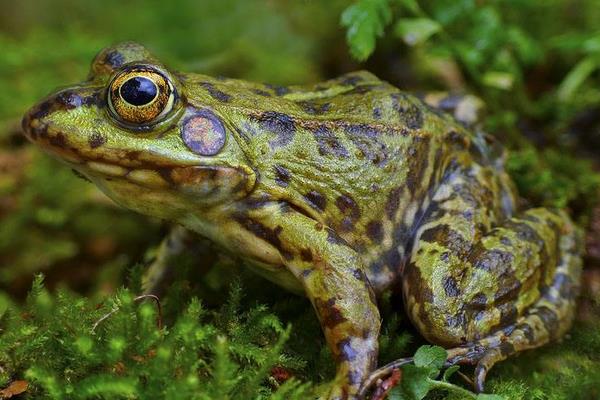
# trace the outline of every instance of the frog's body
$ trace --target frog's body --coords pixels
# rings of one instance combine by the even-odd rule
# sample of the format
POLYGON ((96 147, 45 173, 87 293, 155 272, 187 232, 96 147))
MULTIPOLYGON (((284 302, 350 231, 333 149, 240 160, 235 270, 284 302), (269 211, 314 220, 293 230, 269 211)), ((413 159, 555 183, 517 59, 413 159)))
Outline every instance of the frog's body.
POLYGON ((577 231, 564 213, 541 208, 517 212, 512 184, 503 170, 502 150, 487 136, 472 132, 450 116, 363 71, 309 87, 277 87, 193 74, 170 74, 140 46, 128 43, 101 52, 93 63, 91 80, 55 94, 31 110, 22 122, 27 136, 74 166, 117 202, 136 211, 180 223, 242 258, 268 278, 293 291, 306 293, 315 308, 339 368, 327 398, 353 398, 375 366, 380 322, 374 295, 395 283, 401 283, 408 315, 422 334, 432 342, 452 347, 450 362, 479 363, 477 380, 480 390, 487 370, 493 363, 519 351, 538 346, 563 334, 570 326, 581 266, 577 231), (143 69, 147 74, 148 64, 164 77, 174 98, 164 117, 146 124, 126 113, 121 121, 118 97, 112 86, 143 69))

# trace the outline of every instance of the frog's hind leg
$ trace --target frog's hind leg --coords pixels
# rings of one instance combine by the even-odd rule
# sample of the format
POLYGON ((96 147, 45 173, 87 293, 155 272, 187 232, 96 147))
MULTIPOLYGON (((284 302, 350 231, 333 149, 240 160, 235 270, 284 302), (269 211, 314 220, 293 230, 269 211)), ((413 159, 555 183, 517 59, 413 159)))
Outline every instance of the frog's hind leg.
POLYGON ((553 275, 551 283, 541 289, 541 297, 520 317, 514 323, 487 337, 470 344, 449 350, 448 365, 459 364, 476 364, 475 375, 475 389, 479 392, 483 392, 486 375, 494 364, 524 350, 538 347, 550 341, 560 338, 571 325, 574 316, 575 300, 578 294, 581 265, 581 239, 578 231, 571 228, 560 237, 559 248, 560 258, 553 275))
POLYGON ((482 389, 485 374, 494 363, 522 350, 537 347, 564 334, 571 324, 581 267, 581 243, 579 231, 564 212, 542 208, 530 209, 514 216, 502 211, 499 181, 483 167, 474 166, 469 169, 455 171, 442 182, 432 197, 430 205, 421 218, 413 236, 414 245, 402 272, 402 286, 407 314, 417 328, 428 341, 453 349, 450 354, 452 362, 477 364, 478 389, 482 389))

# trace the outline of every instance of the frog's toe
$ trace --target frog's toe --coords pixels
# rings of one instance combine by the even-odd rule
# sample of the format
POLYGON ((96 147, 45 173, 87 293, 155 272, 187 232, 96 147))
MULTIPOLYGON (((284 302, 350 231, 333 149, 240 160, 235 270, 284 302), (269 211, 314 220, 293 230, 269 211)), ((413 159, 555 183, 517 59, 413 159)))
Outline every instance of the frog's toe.
POLYGON ((487 351, 481 359, 477 363, 475 368, 474 377, 474 388, 475 392, 479 393, 483 393, 485 389, 485 384, 487 373, 492 367, 496 362, 502 359, 496 355, 494 350, 487 351))
POLYGON ((404 358, 398 359, 384 366, 379 368, 371 373, 368 377, 363 383, 358 393, 358 399, 362 399, 366 398, 367 393, 377 384, 382 380, 391 376, 394 370, 398 369, 404 365, 412 363, 414 360, 413 356, 404 358))

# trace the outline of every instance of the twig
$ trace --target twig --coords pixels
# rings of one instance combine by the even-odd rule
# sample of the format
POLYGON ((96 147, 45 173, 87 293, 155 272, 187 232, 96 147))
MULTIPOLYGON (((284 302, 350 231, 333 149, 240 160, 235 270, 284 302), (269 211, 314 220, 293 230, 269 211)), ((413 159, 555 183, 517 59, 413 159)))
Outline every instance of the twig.
MULTIPOLYGON (((147 299, 151 299, 155 301, 157 308, 158 313, 157 322, 157 327, 160 331, 162 328, 162 307, 158 296, 151 294, 146 294, 135 297, 134 300, 136 302, 147 299)), ((94 334, 97 327, 104 321, 110 317, 118 311, 119 311, 119 308, 115 308, 103 316, 95 322, 91 329, 91 333, 94 334)))

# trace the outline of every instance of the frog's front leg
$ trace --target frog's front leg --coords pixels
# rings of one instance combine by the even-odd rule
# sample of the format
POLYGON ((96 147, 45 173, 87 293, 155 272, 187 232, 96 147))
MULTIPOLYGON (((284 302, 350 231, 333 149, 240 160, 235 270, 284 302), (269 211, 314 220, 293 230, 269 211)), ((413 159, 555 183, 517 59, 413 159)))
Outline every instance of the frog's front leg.
POLYGON ((364 273, 361 259, 353 248, 328 227, 288 207, 274 204, 257 214, 255 209, 253 214, 240 214, 235 218, 239 223, 260 238, 278 249, 283 264, 303 285, 306 294, 315 308, 329 347, 332 352, 337 364, 335 379, 330 384, 324 398, 329 400, 338 399, 355 399, 362 382, 376 365, 380 324, 379 314, 372 289, 364 273))
POLYGON ((217 256, 217 252, 214 251, 212 242, 187 229, 179 225, 172 227, 168 234, 164 237, 156 251, 156 253, 146 270, 144 271, 141 284, 143 293, 148 294, 161 295, 164 290, 174 277, 172 272, 186 257, 192 260, 201 260, 196 267, 198 272, 204 271, 213 264, 217 256))

